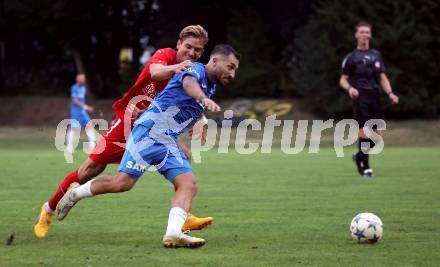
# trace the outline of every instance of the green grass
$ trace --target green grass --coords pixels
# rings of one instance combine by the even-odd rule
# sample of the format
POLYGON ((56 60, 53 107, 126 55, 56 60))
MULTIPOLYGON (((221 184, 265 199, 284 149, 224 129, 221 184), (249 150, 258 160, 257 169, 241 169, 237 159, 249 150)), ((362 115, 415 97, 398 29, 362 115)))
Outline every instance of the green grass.
MULTIPOLYGON (((317 154, 284 155, 279 149, 270 154, 240 155, 236 153, 219 154, 214 150, 203 154, 203 162, 194 166, 199 182, 199 193, 193 203, 193 210, 196 215, 215 216, 215 223, 206 229, 192 234, 208 239, 208 243, 200 249, 164 249, 160 242, 166 226, 170 199, 173 192, 172 186, 156 173, 146 173, 131 192, 101 196, 80 202, 63 222, 53 222, 48 238, 40 240, 33 236, 33 223, 41 205, 54 192, 60 181, 86 158, 85 154, 77 153, 74 164, 66 164, 62 154, 53 147, 51 139, 25 129, 15 135, 0 135, 0 165, 2 169, 0 183, 0 266, 252 266, 439 266, 440 234, 438 230, 440 218, 440 183, 438 179, 439 147, 385 147, 384 152, 371 158, 377 176, 372 179, 362 178, 356 174, 350 156, 354 148, 346 152, 346 158, 336 158, 334 150, 327 146, 317 154), (384 221, 384 237, 377 245, 358 245, 352 241, 348 231, 349 222, 357 213, 366 211, 376 213, 384 221), (4 242, 12 232, 16 235, 12 246, 6 246, 4 242)), ((105 173, 114 174, 117 166, 111 166, 105 173)))

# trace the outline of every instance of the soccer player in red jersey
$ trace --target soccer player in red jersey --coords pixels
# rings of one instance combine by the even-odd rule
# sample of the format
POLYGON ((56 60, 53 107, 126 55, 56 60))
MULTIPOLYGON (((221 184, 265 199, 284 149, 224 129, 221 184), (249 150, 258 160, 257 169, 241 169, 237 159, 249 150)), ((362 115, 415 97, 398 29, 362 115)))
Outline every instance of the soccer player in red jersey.
MULTIPOLYGON (((111 126, 103 135, 86 161, 82 164, 80 168, 67 175, 58 188, 55 194, 46 202, 42 206, 37 222, 34 227, 34 232, 37 237, 44 238, 47 236, 53 214, 59 201, 72 183, 76 182, 81 184, 85 183, 103 172, 108 164, 119 164, 124 153, 126 140, 130 134, 123 131, 128 128, 130 130, 135 118, 151 104, 145 98, 152 99, 165 88, 169 80, 174 74, 182 72, 185 68, 193 66, 192 61, 199 59, 203 52, 204 47, 208 40, 208 34, 202 26, 198 25, 192 25, 186 27, 180 32, 176 50, 169 48, 160 49, 149 59, 134 85, 126 92, 124 96, 113 104, 113 110, 115 111, 116 117, 111 126), (133 99, 141 95, 141 101, 136 101, 135 104, 131 104, 133 99), (128 119, 126 114, 132 115, 128 119)), ((213 217, 199 218, 190 214, 187 219, 182 229, 183 231, 192 230, 199 230, 212 223, 213 217)), ((189 150, 181 142, 179 144, 186 155, 190 158, 189 150)))

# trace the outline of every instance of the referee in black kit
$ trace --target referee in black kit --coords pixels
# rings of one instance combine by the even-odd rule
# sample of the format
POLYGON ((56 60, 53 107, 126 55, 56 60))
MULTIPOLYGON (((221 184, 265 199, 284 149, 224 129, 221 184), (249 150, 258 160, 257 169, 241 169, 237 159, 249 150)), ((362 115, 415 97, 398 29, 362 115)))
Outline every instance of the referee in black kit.
POLYGON ((360 175, 369 177, 373 177, 373 171, 369 165, 369 157, 368 151, 361 149, 361 142, 370 142, 370 149, 376 144, 367 137, 364 131, 364 123, 370 119, 384 119, 383 112, 380 104, 379 85, 385 92, 393 105, 398 104, 399 98, 393 92, 389 81, 385 73, 385 67, 380 53, 376 50, 370 49, 369 44, 371 37, 371 25, 365 22, 361 22, 356 25, 355 32, 355 37, 357 41, 357 47, 344 58, 342 65, 342 72, 339 83, 342 88, 347 91, 352 101, 353 116, 359 125, 359 151, 352 157, 357 166, 360 175))

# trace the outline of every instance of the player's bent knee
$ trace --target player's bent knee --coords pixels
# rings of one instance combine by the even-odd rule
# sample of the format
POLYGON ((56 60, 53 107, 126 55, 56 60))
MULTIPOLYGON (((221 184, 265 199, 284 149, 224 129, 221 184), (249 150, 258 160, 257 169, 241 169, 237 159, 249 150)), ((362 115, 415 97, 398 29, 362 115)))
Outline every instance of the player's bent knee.
POLYGON ((119 192, 123 192, 128 191, 132 188, 133 188, 136 182, 136 181, 127 174, 122 172, 121 172, 116 176, 114 177, 115 183, 114 182, 115 191, 119 192))
POLYGON ((100 174, 105 169, 106 165, 94 161, 90 159, 87 159, 78 170, 78 178, 80 183, 84 183, 90 180, 100 174))
POLYGON ((177 190, 183 190, 189 192, 191 192, 192 195, 196 195, 198 190, 198 186, 197 181, 194 175, 190 174, 181 174, 183 175, 178 175, 175 179, 175 185, 177 188, 177 190))
POLYGON ((198 191, 198 187, 197 184, 185 184, 181 185, 178 189, 178 190, 184 191, 188 193, 192 196, 194 196, 196 195, 198 191))
POLYGON ((193 194, 191 195, 196 195, 198 191, 198 186, 196 181, 188 183, 184 186, 187 188, 185 189, 189 191, 193 194))

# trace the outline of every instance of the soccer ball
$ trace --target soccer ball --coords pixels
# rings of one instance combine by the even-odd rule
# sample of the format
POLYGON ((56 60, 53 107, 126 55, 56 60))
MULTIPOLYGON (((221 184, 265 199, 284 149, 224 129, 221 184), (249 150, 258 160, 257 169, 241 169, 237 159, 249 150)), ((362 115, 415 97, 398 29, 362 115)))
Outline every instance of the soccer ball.
POLYGON ((376 243, 382 237, 383 233, 383 223, 379 217, 372 213, 361 213, 356 215, 351 222, 350 229, 352 238, 359 243, 376 243))

